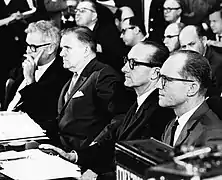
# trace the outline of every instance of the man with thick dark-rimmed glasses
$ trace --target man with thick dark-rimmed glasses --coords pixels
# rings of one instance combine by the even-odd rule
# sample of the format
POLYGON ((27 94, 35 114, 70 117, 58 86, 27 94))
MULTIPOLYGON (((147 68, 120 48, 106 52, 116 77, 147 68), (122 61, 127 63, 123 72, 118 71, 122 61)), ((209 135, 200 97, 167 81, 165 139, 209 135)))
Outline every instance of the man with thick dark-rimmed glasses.
POLYGON ((222 122, 212 110, 207 105, 205 96, 207 91, 211 84, 211 69, 208 60, 200 54, 194 51, 186 50, 180 50, 172 53, 164 63, 157 76, 158 82, 157 87, 159 90, 159 105, 163 107, 168 107, 173 109, 177 117, 169 123, 163 135, 162 141, 173 146, 181 146, 183 145, 188 147, 193 146, 213 146, 222 143, 222 122))
POLYGON ((62 65, 62 60, 57 56, 57 52, 59 47, 60 37, 60 33, 59 29, 55 26, 53 22, 49 21, 42 20, 29 24, 25 32, 27 33, 26 40, 27 47, 26 48, 26 53, 22 56, 24 56, 24 61, 22 62, 22 66, 20 65, 11 71, 6 88, 7 89, 6 94, 4 105, 4 110, 11 111, 21 111, 26 113, 45 130, 47 135, 55 142, 57 135, 56 121, 52 121, 57 117, 57 107, 59 96, 63 86, 66 82, 70 76, 69 72, 64 69, 62 65))

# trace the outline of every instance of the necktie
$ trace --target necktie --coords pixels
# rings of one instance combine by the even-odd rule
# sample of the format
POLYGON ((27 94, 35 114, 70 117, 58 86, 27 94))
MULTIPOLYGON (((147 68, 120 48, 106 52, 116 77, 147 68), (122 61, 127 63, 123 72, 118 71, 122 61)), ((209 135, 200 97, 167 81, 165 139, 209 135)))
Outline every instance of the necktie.
POLYGON ((170 145, 173 146, 175 133, 176 130, 178 125, 179 125, 178 120, 175 120, 174 124, 173 125, 171 130, 171 134, 170 145))
POLYGON ((75 84, 77 80, 77 75, 78 77, 77 73, 74 73, 73 77, 72 78, 68 89, 66 93, 64 99, 65 97, 65 103, 68 99, 68 98, 70 95, 75 84))

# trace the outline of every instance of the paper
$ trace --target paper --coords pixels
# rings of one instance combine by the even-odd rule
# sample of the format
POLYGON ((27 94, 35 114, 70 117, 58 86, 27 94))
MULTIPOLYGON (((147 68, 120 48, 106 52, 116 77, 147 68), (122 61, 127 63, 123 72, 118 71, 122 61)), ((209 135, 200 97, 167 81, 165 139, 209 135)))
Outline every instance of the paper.
MULTIPOLYGON (((52 179, 69 177, 78 178, 81 176, 80 169, 77 165, 67 161, 57 156, 55 156, 49 155, 43 152, 38 149, 31 149, 24 151, 20 152, 16 152, 18 157, 25 157, 27 158, 22 158, 15 160, 4 161, 0 161, 2 169, 0 173, 4 174, 12 178, 12 179, 21 180, 41 180, 52 179)), ((9 152, 13 157, 14 159, 15 157, 15 153, 9 152)), ((6 157, 9 158, 9 155, 6 157)), ((8 152, 4 152, 5 154, 8 152)), ((0 156, 1 158, 1 154, 0 152, 0 156)))
POLYGON ((38 137, 46 136, 45 133, 46 132, 25 113, 19 112, 2 112, 4 111, 0 112, 0 144, 2 141, 9 140, 7 141, 12 140, 25 138, 38 137))

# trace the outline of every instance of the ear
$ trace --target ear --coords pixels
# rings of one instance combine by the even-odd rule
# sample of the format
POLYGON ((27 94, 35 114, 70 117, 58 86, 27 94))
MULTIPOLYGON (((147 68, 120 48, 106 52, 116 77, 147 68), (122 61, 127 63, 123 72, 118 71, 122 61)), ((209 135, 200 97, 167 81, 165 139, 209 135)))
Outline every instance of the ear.
POLYGON ((190 85, 188 89, 187 96, 190 97, 191 97, 198 93, 198 92, 200 88, 200 87, 199 83, 195 82, 191 82, 193 83, 190 83, 190 85))
POLYGON ((87 57, 88 56, 90 51, 90 47, 89 46, 85 46, 84 56, 87 57))
POLYGON ((95 13, 97 12, 93 13, 92 17, 92 21, 98 20, 97 19, 97 13, 95 13))
POLYGON ((159 67, 156 67, 152 68, 151 74, 151 78, 149 79, 153 80, 156 80, 157 79, 158 73, 160 70, 160 68, 159 67))
POLYGON ((51 44, 48 48, 48 54, 50 54, 54 53, 56 46, 55 44, 51 44))
POLYGON ((137 35, 140 31, 139 26, 138 28, 137 25, 134 29, 134 31, 137 35))
POLYGON ((182 11, 181 7, 179 10, 178 8, 178 13, 181 17, 182 11))

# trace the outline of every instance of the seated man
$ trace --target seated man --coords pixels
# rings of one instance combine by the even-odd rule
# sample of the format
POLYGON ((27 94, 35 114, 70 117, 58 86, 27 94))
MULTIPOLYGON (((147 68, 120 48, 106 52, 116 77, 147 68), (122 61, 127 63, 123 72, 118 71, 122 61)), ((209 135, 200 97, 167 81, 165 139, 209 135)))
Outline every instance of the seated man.
POLYGON ((58 152, 63 157, 82 166, 84 169, 91 169, 95 172, 98 173, 100 178, 107 179, 106 173, 115 171, 114 156, 114 146, 115 142, 120 141, 142 139, 146 139, 152 136, 160 140, 162 132, 164 131, 165 125, 175 116, 172 110, 167 108, 163 108, 158 105, 158 92, 156 88, 157 78, 157 74, 161 66, 168 56, 168 51, 165 47, 150 41, 143 41, 132 47, 128 55, 125 59, 125 64, 122 70, 125 75, 125 86, 134 88, 137 95, 137 99, 127 113, 122 124, 118 127, 116 131, 107 131, 90 145, 92 146, 82 150, 72 151, 70 150, 67 154, 65 148, 61 149, 47 144, 40 145, 40 148, 48 149, 52 149, 58 152))
POLYGON ((28 28, 26 30, 27 35, 26 39, 27 47, 26 54, 24 54, 25 58, 22 64, 22 67, 19 67, 12 70, 11 75, 8 81, 7 90, 5 98, 4 106, 4 110, 11 111, 21 111, 25 112, 35 121, 41 125, 43 129, 50 132, 56 130, 52 128, 56 125, 55 119, 57 116, 57 104, 61 90, 67 80, 70 76, 69 72, 63 68, 62 64, 62 60, 57 56, 57 52, 59 45, 60 39, 59 30, 54 26, 52 22, 42 20, 37 22, 29 24, 28 28))
POLYGON ((180 32, 183 28, 185 26, 184 24, 180 22, 181 23, 172 23, 167 26, 165 30, 164 37, 164 38, 163 42, 170 52, 172 52, 179 49, 180 47, 179 36, 180 32))
MULTIPOLYGON (((123 64, 122 59, 126 52, 126 48, 120 38, 119 31, 114 22, 114 18, 110 21, 110 16, 100 7, 106 8, 101 5, 100 5, 93 0, 80 0, 76 8, 76 11, 75 18, 77 26, 83 26, 87 27, 94 32, 93 33, 93 34, 97 44, 97 48, 98 60, 113 67, 113 68, 119 72, 121 72, 121 68, 123 64)), ((113 15, 111 11, 110 13, 113 15)), ((108 11, 110 11, 109 8, 108 11)))
POLYGON ((126 46, 133 47, 135 45, 139 42, 145 39, 146 31, 145 32, 145 27, 142 21, 135 16, 128 18, 123 21, 121 25, 121 37, 126 46))
POLYGON ((194 51, 186 50, 179 50, 181 51, 176 51, 166 60, 161 69, 159 75, 159 81, 157 85, 159 92, 159 105, 163 107, 169 107, 173 109, 177 117, 167 127, 163 135, 163 142, 164 142, 173 146, 179 146, 183 145, 188 146, 195 146, 199 147, 204 146, 214 146, 222 143, 222 121, 218 117, 208 106, 205 99, 205 95, 209 86, 211 83, 211 69, 208 60, 200 54, 194 51))

